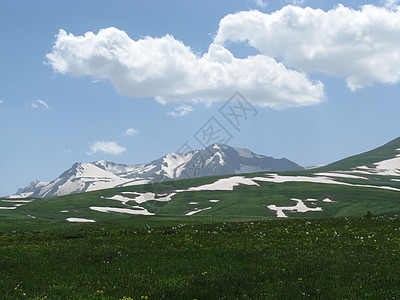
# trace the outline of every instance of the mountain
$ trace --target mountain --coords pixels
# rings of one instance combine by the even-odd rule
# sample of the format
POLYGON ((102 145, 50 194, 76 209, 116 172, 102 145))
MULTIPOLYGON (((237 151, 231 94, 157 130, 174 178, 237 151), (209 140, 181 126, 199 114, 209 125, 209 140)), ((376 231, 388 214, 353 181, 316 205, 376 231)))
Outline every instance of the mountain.
POLYGON ((377 148, 364 153, 352 156, 327 165, 313 170, 322 171, 336 171, 344 173, 354 173, 374 175, 379 175, 400 176, 400 137, 399 137, 377 148))
POLYGON ((304 168, 285 158, 278 159, 256 154, 247 149, 237 148, 219 144, 214 144, 206 148, 185 153, 170 153, 149 163, 129 166, 101 160, 93 163, 76 163, 57 178, 49 183, 45 182, 35 181, 19 189, 15 195, 10 196, 11 198, 24 197, 43 198, 117 187, 159 182, 167 180, 183 179, 216 175, 225 175, 266 171, 284 171, 303 170, 304 168))
POLYGON ((37 198, 25 199, 0 199, 0 218, 13 218, 19 221, 23 219, 36 222, 32 219, 66 222, 92 222, 136 216, 194 216, 233 217, 292 218, 310 218, 364 216, 369 212, 373 215, 400 215, 400 138, 370 151, 356 155, 322 167, 288 172, 271 172, 274 167, 276 171, 299 169, 299 166, 285 159, 278 160, 268 157, 255 154, 248 150, 215 144, 204 149, 181 154, 171 153, 150 163, 130 166, 101 161, 93 163, 77 163, 55 180, 49 183, 34 182, 21 188, 15 198, 30 195, 37 198), (70 194, 63 197, 48 200, 42 198, 64 194, 70 194), (88 193, 77 193, 92 190, 88 193), (236 175, 243 172, 247 174, 236 175))

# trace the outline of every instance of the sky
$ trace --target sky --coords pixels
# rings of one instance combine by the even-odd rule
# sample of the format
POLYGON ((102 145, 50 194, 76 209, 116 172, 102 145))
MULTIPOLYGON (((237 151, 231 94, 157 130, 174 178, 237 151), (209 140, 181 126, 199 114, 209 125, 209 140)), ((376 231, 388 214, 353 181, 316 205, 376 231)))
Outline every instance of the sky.
POLYGON ((303 166, 325 164, 372 149, 400 136, 400 1, 392 0, 365 1, 275 0, 136 1, 132 0, 53 1, 1 0, 0 8, 0 195, 9 195, 31 180, 52 181, 76 162, 92 162, 102 159, 118 163, 133 164, 150 162, 168 153, 201 148, 214 142, 224 142, 235 147, 247 148, 256 153, 278 158, 285 157, 303 166))

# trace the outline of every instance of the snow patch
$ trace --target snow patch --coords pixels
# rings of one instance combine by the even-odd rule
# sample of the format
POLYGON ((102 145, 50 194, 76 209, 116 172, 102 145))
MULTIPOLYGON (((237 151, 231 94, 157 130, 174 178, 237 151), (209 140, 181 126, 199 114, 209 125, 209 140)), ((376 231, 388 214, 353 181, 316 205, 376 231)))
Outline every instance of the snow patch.
POLYGON ((318 177, 298 176, 284 176, 276 174, 266 174, 267 177, 257 177, 251 178, 256 181, 272 182, 276 183, 295 182, 305 182, 316 183, 335 184, 343 184, 343 183, 335 181, 336 180, 327 177, 317 176, 318 177))
POLYGON ((291 211, 303 213, 310 211, 323 211, 322 207, 318 207, 312 208, 306 206, 302 200, 294 198, 290 199, 297 202, 298 203, 294 206, 279 207, 275 205, 268 205, 267 207, 271 210, 272 210, 276 211, 277 215, 277 217, 283 218, 287 218, 287 215, 283 212, 284 210, 289 211, 291 211))
POLYGON ((201 209, 195 208, 195 210, 187 213, 184 215, 189 216, 190 216, 200 212, 203 211, 211 209, 213 207, 207 207, 203 209, 201 209))
POLYGON ((216 157, 220 158, 219 159, 219 164, 222 165, 226 165, 226 164, 221 153, 219 152, 215 152, 215 154, 211 157, 206 160, 205 164, 207 165, 211 163, 214 159, 216 157))
POLYGON ((184 154, 180 154, 172 153, 168 154, 163 158, 163 162, 161 165, 161 169, 165 172, 166 176, 172 179, 176 177, 175 176, 179 176, 182 171, 182 169, 178 169, 180 170, 179 175, 178 174, 177 169, 181 166, 186 163, 193 157, 194 153, 188 152, 190 153, 184 154))
POLYGON ((165 202, 170 201, 173 196, 177 194, 175 193, 171 193, 164 196, 150 192, 141 193, 139 192, 122 192, 122 194, 124 195, 115 195, 111 197, 105 198, 107 197, 101 197, 104 199, 121 201, 120 202, 126 206, 128 201, 134 201, 139 204, 149 201, 156 201, 165 202), (122 196, 125 195, 129 195, 129 197, 122 196))
POLYGON ((321 200, 326 203, 330 203, 335 202, 328 198, 324 198, 326 199, 321 200))
POLYGON ((398 154, 393 158, 374 163, 373 167, 365 166, 359 166, 354 168, 352 172, 356 173, 367 174, 379 175, 388 176, 400 176, 400 154, 398 154))
POLYGON ((12 195, 7 196, 8 199, 14 199, 25 198, 29 197, 34 193, 32 192, 28 192, 24 193, 12 195))
POLYGON ((323 172, 321 173, 316 173, 314 174, 318 176, 335 177, 342 178, 355 179, 359 179, 368 180, 367 178, 359 176, 353 175, 342 173, 338 173, 334 172, 328 173, 323 172))
POLYGON ((69 222, 84 222, 89 223, 87 222, 93 223, 96 221, 94 220, 82 218, 67 218, 66 220, 69 222))
POLYGON ((257 177, 251 178, 256 181, 272 182, 276 183, 295 182, 306 182, 315 183, 332 184, 349 186, 369 188, 383 189, 388 190, 396 191, 400 191, 400 189, 389 186, 379 186, 371 185, 357 184, 353 184, 342 182, 336 181, 330 178, 321 176, 314 177, 300 176, 284 176, 276 174, 265 174, 269 177, 257 177))
POLYGON ((15 206, 11 207, 0 207, 0 210, 12 210, 18 208, 15 206))
POLYGON ((126 214, 139 215, 154 215, 154 213, 151 213, 144 208, 139 206, 135 206, 131 207, 136 209, 133 209, 122 208, 108 207, 101 207, 93 206, 89 209, 96 211, 110 213, 108 212, 113 212, 126 214))
POLYGON ((17 203, 26 203, 33 202, 33 200, 0 200, 4 202, 17 203))
POLYGON ((221 200, 209 200, 209 202, 214 203, 216 203, 220 201, 221 200))
POLYGON ((234 176, 228 178, 220 179, 213 183, 200 186, 196 187, 192 187, 186 190, 180 190, 183 191, 214 191, 218 190, 225 191, 232 191, 234 187, 241 185, 239 184, 255 186, 259 186, 258 184, 251 179, 250 178, 246 178, 242 176, 234 176))

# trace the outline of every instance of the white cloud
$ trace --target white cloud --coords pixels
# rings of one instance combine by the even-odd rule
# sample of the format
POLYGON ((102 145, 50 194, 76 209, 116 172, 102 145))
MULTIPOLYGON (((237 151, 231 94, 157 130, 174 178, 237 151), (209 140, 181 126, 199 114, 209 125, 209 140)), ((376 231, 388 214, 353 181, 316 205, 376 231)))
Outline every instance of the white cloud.
POLYGON ((386 7, 392 9, 396 8, 398 8, 396 7, 400 5, 400 0, 384 0, 383 2, 385 6, 386 7))
POLYGON ((259 6, 261 8, 265 9, 267 6, 267 2, 262 0, 254 0, 254 1, 258 7, 259 6))
POLYGON ((286 2, 291 3, 291 4, 296 6, 300 6, 304 4, 305 0, 286 0, 286 2))
POLYGON ((191 48, 169 35, 159 38, 146 37, 137 41, 133 40, 123 31, 113 28, 101 29, 97 34, 88 31, 84 36, 75 36, 60 30, 51 53, 46 55, 55 72, 63 73, 69 73, 75 76, 90 76, 97 80, 108 79, 119 93, 135 97, 153 97, 160 103, 165 103, 182 101, 211 103, 217 101, 227 101, 236 91, 240 91, 255 106, 280 108, 318 104, 324 99, 323 83, 310 80, 305 73, 287 68, 273 58, 265 55, 250 56, 243 59, 235 58, 231 52, 222 46, 214 43, 210 45, 208 52, 201 56, 193 52, 191 48))
POLYGON ((119 146, 116 142, 104 141, 96 141, 91 147, 89 152, 87 152, 88 155, 92 155, 98 152, 101 152, 105 154, 117 155, 122 154, 125 150, 126 152, 126 148, 119 146))
POLYGON ((178 107, 173 108, 175 109, 167 113, 170 116, 176 117, 180 117, 185 115, 193 111, 193 107, 188 105, 182 105, 178 107))
POLYGON ((124 133, 123 135, 126 136, 131 136, 138 133, 139 131, 133 128, 128 128, 124 133))
POLYGON ((270 14, 266 14, 256 11, 241 12, 224 17, 221 21, 219 29, 214 42, 222 46, 232 42, 245 42, 260 51, 263 55, 273 57, 280 60, 286 65, 297 69, 303 72, 311 72, 315 71, 346 78, 348 86, 352 91, 374 83, 397 83, 400 79, 400 10, 391 10, 371 5, 366 5, 357 10, 339 5, 333 9, 326 12, 319 9, 305 8, 288 6, 270 14))
POLYGON ((3 100, 0 100, 0 104, 3 103, 3 100))
POLYGON ((38 109, 50 110, 51 108, 45 101, 38 99, 37 100, 33 100, 31 104, 33 108, 38 109))

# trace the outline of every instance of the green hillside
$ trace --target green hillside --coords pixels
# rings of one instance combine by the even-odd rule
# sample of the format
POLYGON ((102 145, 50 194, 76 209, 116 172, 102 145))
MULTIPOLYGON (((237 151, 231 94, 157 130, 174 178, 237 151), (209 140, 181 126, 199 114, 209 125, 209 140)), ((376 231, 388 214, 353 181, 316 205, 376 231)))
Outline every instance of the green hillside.
POLYGON ((349 170, 352 168, 359 166, 368 166, 373 164, 373 163, 387 159, 394 158, 395 154, 399 154, 400 152, 395 150, 400 148, 400 136, 382 146, 364 153, 352 156, 338 161, 327 165, 323 167, 314 170, 322 171, 345 170, 349 170))
POLYGON ((286 218, 309 218, 363 216, 369 211, 375 215, 393 215, 400 214, 400 173, 393 168, 391 176, 365 172, 354 173, 351 169, 357 166, 370 166, 379 161, 395 158, 400 153, 400 137, 374 150, 342 160, 319 169, 277 173, 260 173, 204 177, 151 184, 116 188, 50 198, 32 199, 0 199, 0 228, 12 228, 12 223, 31 224, 43 222, 55 223, 62 222, 97 222, 107 220, 129 218, 133 215, 164 216, 200 216, 241 218, 252 217, 265 219, 286 218))

